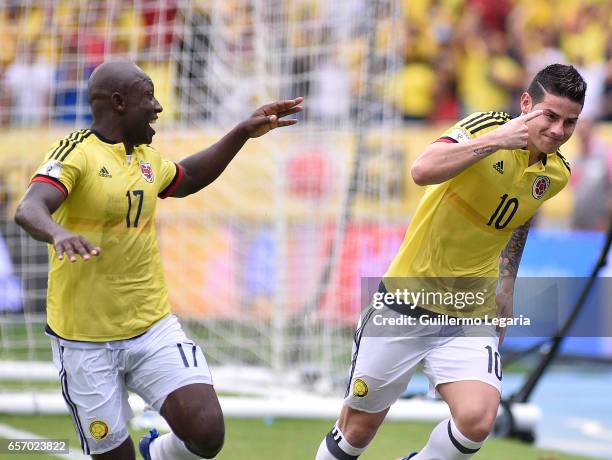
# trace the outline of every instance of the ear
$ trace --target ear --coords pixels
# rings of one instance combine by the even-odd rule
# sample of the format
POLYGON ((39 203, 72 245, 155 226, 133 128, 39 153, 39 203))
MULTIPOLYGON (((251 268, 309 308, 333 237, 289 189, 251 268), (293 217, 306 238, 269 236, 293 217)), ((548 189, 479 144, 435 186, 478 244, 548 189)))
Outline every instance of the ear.
POLYGON ((523 92, 520 99, 520 103, 521 113, 524 114, 529 113, 532 109, 533 105, 531 96, 526 92, 523 92))
POLYGON ((125 112, 126 108, 126 101, 124 97, 124 96, 117 92, 114 92, 111 96, 111 104, 113 109, 118 112, 121 113, 125 112))

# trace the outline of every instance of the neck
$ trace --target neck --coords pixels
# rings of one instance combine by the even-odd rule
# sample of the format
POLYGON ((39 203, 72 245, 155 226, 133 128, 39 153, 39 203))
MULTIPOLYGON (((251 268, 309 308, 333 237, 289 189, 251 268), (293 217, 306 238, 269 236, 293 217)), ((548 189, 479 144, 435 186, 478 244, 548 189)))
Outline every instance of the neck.
POLYGON ((125 148, 126 154, 128 155, 132 154, 134 146, 124 138, 122 131, 116 126, 94 121, 91 126, 91 130, 98 132, 104 138, 111 143, 123 143, 125 148))
POLYGON ((528 161, 529 166, 530 166, 536 163, 546 156, 546 154, 539 152, 531 152, 530 150, 529 159, 529 163, 528 161))
POLYGON ((530 166, 536 163, 546 156, 546 153, 539 151, 529 140, 528 142, 527 149, 529 152, 529 158, 528 165, 530 166))

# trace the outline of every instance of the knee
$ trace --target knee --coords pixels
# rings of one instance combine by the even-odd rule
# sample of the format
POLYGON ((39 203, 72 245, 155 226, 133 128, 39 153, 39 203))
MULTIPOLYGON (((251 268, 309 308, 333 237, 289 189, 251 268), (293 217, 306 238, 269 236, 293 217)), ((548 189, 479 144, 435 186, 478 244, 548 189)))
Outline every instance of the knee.
POLYGON ((352 424, 347 426, 343 431, 341 427, 341 430, 344 435, 347 442, 352 446, 358 448, 364 448, 371 442, 377 430, 367 426, 356 426, 352 424))
POLYGON ((346 440, 351 446, 358 448, 365 448, 373 439, 381 423, 371 414, 362 413, 359 417, 351 417, 344 420, 340 419, 339 424, 340 429, 346 440))
POLYGON ((199 416, 193 419, 187 428, 181 433, 175 433, 193 453, 207 459, 214 458, 221 450, 224 444, 225 430, 222 413, 212 416, 209 413, 204 416, 199 416))
POLYGON ((469 439, 475 442, 479 442, 484 441, 493 429, 497 414, 497 407, 470 407, 457 411, 457 414, 453 414, 453 419, 456 425, 462 434, 469 439))

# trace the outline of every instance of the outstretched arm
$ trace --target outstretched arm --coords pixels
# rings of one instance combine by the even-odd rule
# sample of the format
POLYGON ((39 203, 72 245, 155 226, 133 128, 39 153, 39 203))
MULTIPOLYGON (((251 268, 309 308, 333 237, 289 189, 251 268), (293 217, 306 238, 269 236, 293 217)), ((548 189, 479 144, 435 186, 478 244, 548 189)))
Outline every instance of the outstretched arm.
POLYGON ((36 240, 42 241, 53 245, 60 261, 66 253, 71 262, 75 262, 78 254, 86 261, 92 256, 100 255, 100 248, 94 246, 82 236, 71 233, 54 221, 51 216, 61 204, 65 198, 64 194, 51 185, 41 182, 33 182, 30 186, 17 208, 14 221, 36 240))
POLYGON ((211 183, 220 175, 246 142, 250 138, 260 137, 275 128, 289 126, 297 123, 297 119, 281 119, 287 116, 299 112, 303 109, 299 105, 303 100, 302 96, 292 100, 279 101, 260 107, 246 120, 236 126, 219 141, 206 149, 182 160, 179 164, 183 168, 184 178, 178 186, 170 196, 181 197, 197 192, 211 183))
MULTIPOLYGON (((513 299, 515 283, 522 255, 533 218, 533 217, 524 224, 514 230, 509 241, 500 254, 499 279, 499 287, 496 295, 497 311, 498 317, 507 317, 509 318, 513 316, 513 299)), ((505 327, 500 330, 499 342, 501 346, 505 335, 505 327)))
POLYGON ((475 139, 465 142, 455 143, 435 142, 429 146, 415 162, 411 169, 411 174, 416 185, 428 185, 441 183, 455 177, 474 163, 500 149, 526 148, 528 139, 528 129, 526 123, 542 114, 543 110, 536 110, 513 119, 496 129, 475 139))

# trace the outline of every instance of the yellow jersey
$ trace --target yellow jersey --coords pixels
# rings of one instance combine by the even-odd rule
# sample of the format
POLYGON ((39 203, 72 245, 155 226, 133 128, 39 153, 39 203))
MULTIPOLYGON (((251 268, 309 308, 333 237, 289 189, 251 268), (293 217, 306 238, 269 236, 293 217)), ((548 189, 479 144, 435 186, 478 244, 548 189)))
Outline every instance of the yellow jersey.
POLYGON ((71 263, 66 256, 61 262, 50 244, 49 249, 50 266, 47 299, 47 324, 53 333, 66 340, 101 342, 131 338, 146 332, 151 326, 171 312, 157 241, 154 217, 157 198, 169 196, 182 179, 182 170, 178 165, 162 158, 156 150, 147 145, 136 146, 132 154, 127 157, 123 143, 113 144, 91 130, 83 129, 72 133, 52 146, 32 181, 52 184, 67 196, 53 215, 54 220, 69 231, 83 236, 94 245, 101 247, 101 254, 85 262, 79 258, 77 262, 71 263))
MULTIPOLYGON (((486 291, 486 302, 476 304, 474 309, 488 314, 494 312, 494 292, 499 273, 499 256, 509 240, 514 229, 526 223, 543 203, 558 193, 567 184, 570 174, 569 164, 558 151, 546 155, 541 161, 529 166, 529 151, 520 149, 501 149, 475 163, 453 178, 439 184, 428 186, 419 204, 399 250, 386 273, 384 284, 389 292, 407 285, 420 287, 425 291, 452 290, 451 284, 461 279, 484 280, 478 285, 486 291)), ((509 116, 502 112, 479 112, 466 117, 444 133, 437 141, 444 142, 464 142, 482 135, 509 121, 509 116)), ((449 303, 425 302, 420 306, 439 313, 456 314, 470 312, 471 308, 449 309, 449 303)))

